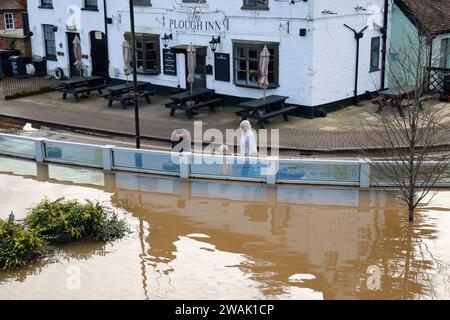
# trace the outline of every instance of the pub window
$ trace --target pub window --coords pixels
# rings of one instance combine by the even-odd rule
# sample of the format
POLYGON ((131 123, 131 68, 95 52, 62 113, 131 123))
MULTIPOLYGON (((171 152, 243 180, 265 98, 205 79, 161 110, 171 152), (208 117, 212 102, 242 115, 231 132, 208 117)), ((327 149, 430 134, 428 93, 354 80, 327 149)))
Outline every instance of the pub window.
POLYGON ((380 37, 373 37, 371 40, 371 44, 370 63, 370 72, 379 71, 380 69, 380 37))
POLYGON ((250 9, 255 10, 253 9, 268 10, 269 8, 269 0, 244 0, 243 3, 242 9, 250 9))
POLYGON ((441 47, 440 66, 442 68, 450 68, 450 38, 446 39, 442 39, 441 42, 441 47))
POLYGON ((84 3, 84 9, 91 10, 98 10, 98 1, 96 0, 85 0, 84 3))
POLYGON ((4 16, 5 30, 13 30, 15 29, 14 22, 14 17, 13 13, 5 13, 4 16))
POLYGON ((53 5, 52 0, 40 0, 40 6, 38 7, 43 8, 53 8, 53 5))
MULTIPOLYGON (((136 42, 137 64, 138 73, 149 74, 160 74, 160 35, 144 34, 136 34, 135 40, 136 42)), ((130 42, 131 38, 131 34, 126 32, 125 36, 126 40, 130 42)))
POLYGON ((151 0, 135 0, 134 3, 134 5, 139 6, 151 6, 151 0))
POLYGON ((46 58, 49 60, 57 60, 56 53, 56 46, 55 37, 54 26, 52 25, 43 25, 44 38, 45 50, 46 58))
MULTIPOLYGON (((263 49, 265 44, 252 44, 234 43, 234 83, 237 85, 253 87, 259 87, 260 70, 259 69, 260 54, 263 49)), ((269 74, 268 72, 269 87, 273 88, 278 86, 278 61, 279 51, 278 44, 266 44, 270 53, 269 74)))

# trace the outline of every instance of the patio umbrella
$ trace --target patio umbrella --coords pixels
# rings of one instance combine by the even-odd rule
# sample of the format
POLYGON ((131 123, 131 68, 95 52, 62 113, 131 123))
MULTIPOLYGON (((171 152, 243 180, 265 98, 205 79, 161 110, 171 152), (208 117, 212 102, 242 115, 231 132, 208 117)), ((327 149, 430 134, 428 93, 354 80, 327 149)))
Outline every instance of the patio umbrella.
POLYGON ((268 89, 269 83, 268 78, 270 58, 270 53, 266 45, 264 48, 261 53, 260 56, 260 74, 259 85, 264 91, 264 101, 266 98, 266 90, 268 89))
POLYGON ((82 55, 82 51, 81 44, 80 40, 78 36, 75 36, 74 40, 73 41, 73 50, 75 62, 74 65, 75 66, 80 70, 80 77, 82 77, 83 76, 82 71, 83 66, 82 55))
POLYGON ((122 49, 124 68, 124 74, 126 75, 127 79, 127 84, 128 82, 128 76, 132 73, 131 60, 131 50, 129 42, 126 40, 124 40, 122 44, 122 49))
POLYGON ((195 80, 196 60, 196 51, 195 47, 191 43, 187 49, 187 55, 188 71, 188 75, 187 80, 191 85, 191 94, 193 90, 193 84, 195 80))

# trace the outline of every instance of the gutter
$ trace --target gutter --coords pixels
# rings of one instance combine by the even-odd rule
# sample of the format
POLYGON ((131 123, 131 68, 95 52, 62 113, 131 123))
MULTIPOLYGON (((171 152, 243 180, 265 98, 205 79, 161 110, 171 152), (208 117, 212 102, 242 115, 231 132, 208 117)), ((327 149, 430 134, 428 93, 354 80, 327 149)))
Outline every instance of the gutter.
POLYGON ((106 47, 106 51, 108 59, 106 63, 107 63, 107 79, 109 82, 110 77, 109 76, 109 67, 110 63, 109 54, 108 27, 107 5, 107 0, 103 0, 104 12, 104 27, 105 31, 106 47))
POLYGON ((386 87, 386 72, 387 50, 387 46, 388 36, 387 38, 389 19, 389 1, 385 0, 384 9, 384 18, 382 33, 383 44, 382 49, 382 60, 381 81, 381 86, 380 90, 384 90, 386 87))

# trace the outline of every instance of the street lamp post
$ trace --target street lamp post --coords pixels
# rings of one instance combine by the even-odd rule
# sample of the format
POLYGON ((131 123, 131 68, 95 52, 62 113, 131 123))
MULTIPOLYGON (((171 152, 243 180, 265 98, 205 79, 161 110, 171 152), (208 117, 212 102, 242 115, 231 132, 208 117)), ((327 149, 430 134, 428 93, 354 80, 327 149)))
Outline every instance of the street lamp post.
POLYGON ((140 135, 139 111, 138 89, 137 76, 137 57, 135 35, 134 9, 134 0, 129 0, 130 14, 131 41, 130 46, 131 46, 132 56, 133 80, 134 89, 133 90, 134 99, 135 119, 135 127, 136 149, 140 149, 141 145, 140 140, 141 140, 140 135))

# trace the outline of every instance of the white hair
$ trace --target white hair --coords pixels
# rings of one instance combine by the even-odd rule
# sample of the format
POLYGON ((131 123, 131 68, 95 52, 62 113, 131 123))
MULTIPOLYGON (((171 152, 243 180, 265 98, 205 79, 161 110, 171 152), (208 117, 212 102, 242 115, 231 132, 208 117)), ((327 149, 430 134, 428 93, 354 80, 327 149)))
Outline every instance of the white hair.
POLYGON ((246 120, 244 120, 240 123, 240 127, 244 128, 245 129, 247 130, 245 131, 251 131, 252 129, 252 127, 250 121, 246 120))

